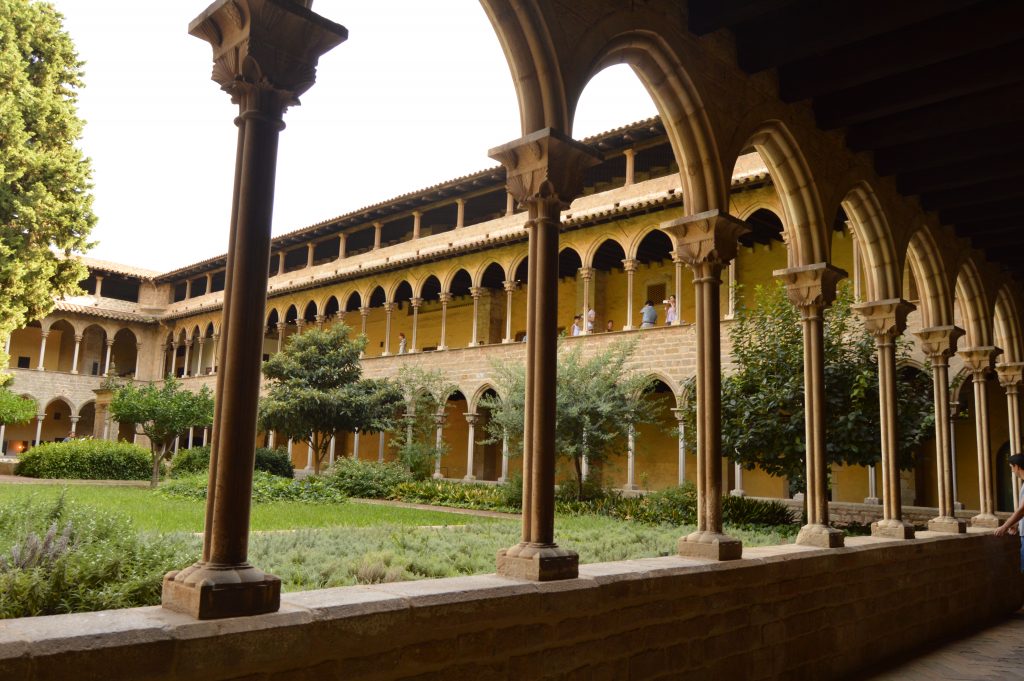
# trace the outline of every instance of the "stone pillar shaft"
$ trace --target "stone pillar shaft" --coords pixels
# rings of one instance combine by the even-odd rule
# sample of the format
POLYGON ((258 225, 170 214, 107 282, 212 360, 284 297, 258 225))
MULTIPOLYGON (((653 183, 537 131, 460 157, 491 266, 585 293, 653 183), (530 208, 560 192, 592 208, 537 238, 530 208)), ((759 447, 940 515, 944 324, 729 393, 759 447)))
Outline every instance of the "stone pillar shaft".
POLYGON ((385 329, 384 348, 381 356, 390 356, 390 346, 391 324, 392 314, 394 307, 394 303, 388 303, 384 304, 385 316, 385 329))
POLYGON ((438 350, 446 350, 446 329, 447 309, 448 303, 451 298, 451 294, 447 292, 440 292, 439 297, 441 305, 440 339, 439 340, 438 350))
POLYGON ((979 514, 971 518, 972 525, 982 527, 998 527, 999 521, 995 515, 994 493, 995 489, 991 450, 991 441, 989 427, 989 408, 987 398, 987 377, 992 368, 996 356, 1002 351, 992 346, 984 346, 964 349, 959 354, 971 373, 975 407, 974 411, 977 447, 979 491, 979 514))
POLYGON ((628 148, 623 151, 626 163, 625 168, 625 177, 624 186, 629 186, 635 183, 635 150, 631 148, 628 148))
POLYGON ((443 441, 443 431, 446 415, 442 407, 434 416, 436 428, 435 443, 435 469, 432 477, 435 479, 440 479, 443 477, 441 471, 441 449, 443 441))
POLYGON ((681 408, 675 408, 671 410, 677 419, 678 441, 678 467, 677 465, 678 475, 677 484, 681 486, 686 482, 686 456, 685 433, 685 411, 681 408))
POLYGON ((455 227, 458 229, 464 227, 465 223, 465 207, 466 201, 461 198, 456 199, 457 213, 457 218, 455 227))
POLYGON ((505 335, 502 342, 507 344, 513 342, 512 327, 513 294, 518 285, 517 281, 508 280, 504 282, 504 289, 506 293, 505 328, 505 335))
POLYGON ((411 299, 410 303, 412 307, 413 314, 411 338, 410 353, 416 353, 418 346, 418 320, 419 310, 422 303, 422 298, 417 297, 411 299))
POLYGON ((681 311, 683 272, 683 267, 685 263, 679 258, 674 255, 673 260, 675 272, 674 283, 674 292, 676 303, 675 310, 676 318, 672 325, 678 326, 683 322, 681 311))
POLYGON ((638 263, 636 259, 626 259, 622 261, 627 280, 626 322, 622 329, 627 331, 636 328, 633 324, 634 314, 634 276, 638 263))
POLYGON ((49 333, 48 329, 41 332, 41 337, 38 364, 36 368, 39 371, 45 371, 45 355, 47 340, 49 333))
POLYGON ((36 428, 34 441, 32 446, 38 446, 40 443, 42 426, 45 419, 45 413, 40 413, 42 414, 37 414, 36 421, 36 428))
POLYGON ((581 313, 582 317, 582 322, 581 335, 587 335, 588 333, 590 302, 590 283, 593 276, 593 268, 586 267, 580 269, 578 273, 583 283, 583 301, 581 313))
POLYGON ((473 314, 470 347, 476 347, 478 343, 479 300, 484 289, 480 287, 471 287, 470 292, 473 303, 473 314))
MULTIPOLYGON (((83 337, 81 334, 75 334, 75 342, 71 372, 73 374, 78 374, 78 363, 80 354, 81 344, 83 337)), ((162 361, 166 362, 166 352, 162 361)))
POLYGON ((189 339, 184 342, 185 348, 184 362, 183 371, 183 377, 188 377, 191 375, 190 368, 190 353, 192 345, 192 341, 193 340, 189 339))
POLYGON ((475 427, 480 417, 475 413, 467 413, 465 416, 468 426, 467 453, 467 466, 465 480, 471 482, 477 480, 474 472, 475 464, 474 458, 475 450, 475 427))
POLYGON ((626 489, 633 490, 638 488, 635 482, 635 428, 631 423, 628 428, 627 437, 627 481, 625 487, 626 489))

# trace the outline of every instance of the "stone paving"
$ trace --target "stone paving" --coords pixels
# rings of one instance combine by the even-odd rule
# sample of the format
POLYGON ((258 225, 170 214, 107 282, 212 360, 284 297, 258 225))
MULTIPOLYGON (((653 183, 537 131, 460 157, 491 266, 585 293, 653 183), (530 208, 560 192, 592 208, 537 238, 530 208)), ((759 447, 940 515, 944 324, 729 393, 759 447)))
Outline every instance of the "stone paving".
POLYGON ((1024 611, 1019 611, 1007 620, 936 648, 923 651, 912 659, 899 662, 882 671, 857 677, 861 681, 1011 681, 1024 680, 1024 611))

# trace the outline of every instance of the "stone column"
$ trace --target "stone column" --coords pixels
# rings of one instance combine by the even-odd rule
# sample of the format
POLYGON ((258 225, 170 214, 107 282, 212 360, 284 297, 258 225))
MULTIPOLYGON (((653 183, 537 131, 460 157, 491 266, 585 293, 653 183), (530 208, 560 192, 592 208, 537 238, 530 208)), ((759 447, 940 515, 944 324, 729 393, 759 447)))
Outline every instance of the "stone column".
POLYGON ((443 430, 447 414, 442 407, 434 416, 436 428, 436 434, 435 447, 436 451, 435 460, 435 469, 432 477, 435 479, 440 479, 443 477, 441 471, 441 450, 443 439, 443 430))
POLYGON ((629 186, 635 183, 635 150, 632 148, 626 148, 623 152, 625 159, 625 179, 624 186, 629 186))
POLYGON ((680 555, 726 560, 741 558, 742 542, 723 533, 722 522, 721 385, 720 300, 721 270, 735 257, 738 238, 748 231, 743 222, 717 210, 712 210, 664 223, 659 227, 673 238, 675 250, 694 273, 696 341, 697 463, 698 523, 696 532, 680 539, 678 547, 680 555))
POLYGON ((49 330, 41 330, 41 337, 38 366, 35 368, 39 371, 45 371, 45 354, 47 339, 49 334, 49 330))
POLYGON ((315 244, 311 243, 307 243, 307 260, 306 267, 309 268, 313 267, 315 259, 315 244))
POLYGON ((329 445, 329 466, 333 466, 335 462, 336 444, 336 437, 332 435, 329 445))
POLYGON ((339 249, 338 260, 343 260, 346 256, 347 240, 347 236, 344 232, 338 235, 339 241, 339 249))
POLYGON ((176 376, 177 352, 179 345, 176 341, 172 341, 171 346, 171 358, 169 370, 169 375, 176 376))
POLYGON ((385 431, 381 431, 377 434, 379 435, 378 454, 378 462, 381 463, 384 461, 385 443, 385 431))
POLYGON ((96 275, 95 298, 102 298, 102 284, 104 279, 104 275, 96 275))
POLYGON ((36 423, 36 429, 34 441, 32 446, 37 446, 40 442, 42 425, 45 419, 45 413, 37 414, 36 423))
POLYGON ((197 355, 197 363, 196 376, 203 376, 204 362, 204 349, 206 340, 204 336, 197 339, 198 344, 197 355))
POLYGON ((353 456, 354 460, 359 460, 360 456, 360 430, 355 430, 353 436, 353 456))
POLYGON ((864 504, 879 505, 881 503, 877 495, 877 484, 876 479, 877 477, 875 467, 874 465, 867 465, 868 479, 868 496, 864 500, 864 504))
POLYGON ((509 193, 529 211, 524 225, 529 234, 528 247, 527 327, 524 439, 523 531, 520 543, 498 553, 497 572, 502 576, 544 581, 577 577, 578 573, 578 555, 557 546, 554 536, 555 409, 555 387, 557 352, 557 274, 560 212, 581 192, 584 168, 599 162, 591 149, 550 128, 538 131, 490 151, 490 156, 505 165, 509 193))
POLYGON ((311 446, 306 441, 307 453, 307 461, 304 470, 311 472, 314 470, 313 465, 313 451, 311 446))
POLYGON ((818 263, 810 265, 774 271, 774 275, 785 283, 789 300, 800 312, 803 341, 804 398, 805 412, 806 503, 807 523, 799 532, 796 543, 827 548, 844 546, 844 533, 829 526, 828 489, 829 466, 826 457, 825 423, 826 407, 824 376, 824 343, 823 312, 835 299, 837 282, 846 276, 846 272, 827 263, 818 263))
MULTIPOLYGON (((73 359, 71 371, 72 374, 78 374, 78 362, 80 353, 81 343, 83 339, 83 334, 75 334, 75 344, 73 354, 73 359)), ((166 352, 163 360, 166 362, 166 352)))
POLYGON ((480 297, 484 289, 480 287, 471 287, 470 292, 473 302, 473 313, 471 339, 468 347, 475 347, 479 345, 478 340, 479 303, 480 297))
POLYGON ((994 346, 983 346, 964 349, 958 353, 963 360, 966 368, 971 372, 975 403, 975 421, 977 445, 980 513, 970 519, 972 526, 997 528, 1000 523, 994 513, 994 479, 989 428, 989 412, 986 387, 987 374, 991 371, 995 357, 1002 351, 994 346))
POLYGON ((204 426, 202 433, 201 446, 206 447, 208 443, 209 428, 204 426))
POLYGON ((638 265, 639 261, 635 259, 626 259, 622 261, 627 280, 627 302, 626 322, 622 329, 626 331, 638 328, 633 325, 634 313, 634 275, 638 265))
POLYGON ((465 207, 466 201, 461 198, 457 198, 456 201, 457 212, 456 229, 464 227, 465 213, 465 207))
POLYGON ((913 305, 902 299, 896 298, 857 304, 854 309, 862 316, 867 329, 875 338, 879 374, 880 442, 882 479, 882 519, 872 523, 872 535, 900 539, 910 539, 914 537, 914 527, 902 519, 902 506, 900 476, 898 457, 896 388, 896 339, 905 329, 907 315, 914 309, 913 305))
POLYGON ((414 297, 409 301, 413 311, 412 329, 411 336, 411 342, 409 350, 410 354, 417 352, 418 342, 418 318, 420 306, 422 305, 423 299, 420 297, 414 297))
POLYGON ((183 377, 188 377, 191 375, 190 370, 190 353, 193 342, 191 337, 184 342, 185 348, 184 362, 183 371, 183 377))
POLYGON ((111 338, 107 338, 105 342, 105 347, 106 347, 104 364, 103 377, 109 376, 109 373, 111 361, 112 347, 115 341, 111 338))
MULTIPOLYGON (((361 326, 360 335, 366 338, 367 321, 369 313, 371 308, 364 306, 359 308, 360 315, 361 319, 361 326)), ((361 358, 365 356, 365 350, 360 352, 360 356, 361 358)))
POLYGON ((204 294, 209 295, 212 291, 212 279, 213 275, 212 272, 208 272, 205 276, 206 281, 205 282, 205 289, 204 294))
POLYGON ((506 295, 505 326, 505 335, 501 342, 507 344, 513 342, 512 329, 512 315, 513 295, 518 286, 518 282, 511 280, 505 280, 503 284, 506 295))
POLYGON ((467 453, 467 471, 464 480, 471 483, 477 479, 474 473, 475 433, 475 427, 479 420, 479 415, 475 413, 466 413, 465 416, 468 426, 467 453))
POLYGON ((374 229, 374 239, 373 250, 378 250, 381 246, 382 229, 383 225, 382 222, 378 221, 373 223, 374 229))
POLYGON ((277 353, 281 352, 283 348, 283 342, 286 332, 286 326, 287 326, 285 322, 277 322, 276 327, 278 332, 277 345, 277 353))
POLYGON ((675 271, 674 286, 674 292, 676 303, 676 318, 673 325, 677 326, 682 324, 681 304, 682 298, 683 268, 684 264, 684 260, 673 251, 672 254, 675 271))
POLYGON ((422 211, 412 211, 413 219, 413 240, 419 239, 421 234, 422 216, 422 211))
POLYGON ((681 408, 673 408, 672 411, 677 420, 678 436, 678 485, 682 486, 686 480, 686 456, 685 433, 685 411, 681 408))
MULTIPOLYGON (((218 370, 219 346, 219 333, 215 333, 213 336, 214 346, 213 355, 211 359, 213 365, 212 370, 215 375, 218 370)), ((262 342, 261 344, 261 358, 262 356, 262 342)))
POLYGON ((446 341, 446 327, 447 307, 448 303, 451 299, 451 294, 448 292, 441 292, 439 295, 439 300, 441 304, 441 321, 440 338, 437 350, 447 350, 446 341))
POLYGON ((392 314, 394 307, 394 303, 390 302, 384 303, 385 319, 385 331, 384 346, 382 356, 390 356, 390 344, 391 322, 392 314))
POLYGON ((268 447, 272 449, 275 448, 276 435, 276 431, 270 430, 268 436, 268 447))
POLYGON ((186 286, 184 295, 185 299, 190 299, 192 296, 192 283, 191 279, 185 281, 186 286))
MULTIPOLYGON (((279 258, 277 274, 279 276, 285 274, 285 260, 286 252, 281 250, 278 255, 279 258)), ((225 278, 225 286, 227 283, 227 272, 225 278)))
POLYGON ((581 335, 587 335, 588 331, 590 302, 590 283, 593 277, 593 268, 587 267, 578 269, 578 276, 582 279, 583 287, 582 324, 581 335))
POLYGON ((325 314, 316 314, 315 317, 315 323, 317 330, 323 330, 326 318, 325 314))
MULTIPOLYGON (((1021 453, 1020 407, 1019 402, 1019 387, 1024 375, 1024 363, 1002 363, 997 366, 996 370, 1000 384, 1006 392, 1008 415, 1009 447, 1009 455, 1021 453)), ((1014 501, 1019 498, 1019 489, 1020 481, 1015 476, 1011 476, 1013 480, 1014 501)))
POLYGON ((743 469, 740 463, 734 461, 734 487, 730 492, 730 496, 744 497, 746 494, 743 488, 742 477, 742 473, 743 469))
POLYGON ((0 422, 0 456, 4 456, 6 452, 5 439, 5 433, 6 425, 0 422))
POLYGON ((506 208, 505 215, 508 216, 514 214, 515 203, 515 199, 512 193, 510 191, 507 195, 506 208))
POLYGON ((628 490, 634 490, 639 489, 635 482, 635 429, 633 424, 629 424, 627 432, 627 481, 625 487, 628 490))
POLYGON ((163 586, 163 606, 202 619, 259 614, 279 610, 280 580, 247 563, 250 508, 262 348, 254 339, 261 338, 266 299, 278 140, 285 108, 298 103, 298 97, 313 84, 318 57, 347 38, 347 30, 317 15, 300 3, 269 0, 217 0, 191 23, 189 32, 212 43, 215 66, 213 76, 239 107, 237 152, 222 319, 223 344, 217 385, 202 559, 191 567, 165 575, 163 586))
POLYGON ((301 335, 303 332, 306 323, 304 318, 297 318, 295 321, 296 331, 296 335, 301 335))
POLYGON ((194 427, 190 426, 188 430, 187 443, 187 448, 189 449, 193 448, 194 432, 194 427))
MULTIPOLYGON (((502 464, 500 477, 497 482, 504 483, 508 481, 509 448, 509 443, 507 433, 504 433, 502 440, 502 464)), ((0 435, 0 440, 2 440, 2 435, 0 435)))
POLYGON ((966 522, 955 517, 953 483, 953 473, 950 442, 950 431, 948 424, 950 418, 948 365, 950 357, 955 353, 958 340, 965 332, 956 326, 928 327, 917 333, 923 351, 929 359, 932 368, 935 427, 936 472, 938 492, 938 515, 927 523, 929 531, 960 533, 966 532, 966 522))
MULTIPOLYGON (((70 424, 69 437, 74 438, 77 433, 77 425, 80 419, 80 416, 70 416, 69 418, 70 424)), ((2 433, 0 433, 0 440, 2 440, 2 433)))

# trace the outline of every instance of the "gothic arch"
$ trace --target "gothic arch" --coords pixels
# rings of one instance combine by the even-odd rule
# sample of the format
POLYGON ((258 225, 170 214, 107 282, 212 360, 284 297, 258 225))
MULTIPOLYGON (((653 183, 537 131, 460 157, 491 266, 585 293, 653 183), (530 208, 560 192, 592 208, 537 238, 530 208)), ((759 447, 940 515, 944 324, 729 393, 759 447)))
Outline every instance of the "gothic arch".
POLYGON ((912 236, 908 246, 907 263, 918 286, 922 327, 926 328, 931 327, 948 326, 953 324, 953 297, 954 282, 950 276, 940 250, 929 228, 922 226, 912 236))
POLYGON ((875 193, 867 182, 858 180, 842 197, 840 204, 849 219, 850 225, 865 258, 865 300, 872 301, 899 298, 902 292, 902 268, 895 244, 893 231, 875 193))
POLYGON ((957 276, 955 288, 955 295, 959 306, 964 328, 966 332, 965 347, 982 347, 992 345, 992 305, 987 294, 974 259, 970 258, 963 263, 957 276))

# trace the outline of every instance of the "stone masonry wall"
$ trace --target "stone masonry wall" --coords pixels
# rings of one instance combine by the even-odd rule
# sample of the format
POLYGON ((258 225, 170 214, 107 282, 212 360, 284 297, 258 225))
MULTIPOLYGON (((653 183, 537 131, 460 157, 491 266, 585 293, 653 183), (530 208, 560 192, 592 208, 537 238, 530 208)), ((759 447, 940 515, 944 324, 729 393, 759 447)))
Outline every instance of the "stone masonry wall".
POLYGON ((278 614, 201 623, 157 607, 8 621, 0 629, 0 678, 36 681, 74 678, 80 681, 133 679, 286 680, 497 679, 839 679, 921 645, 1014 613, 1023 598, 1017 539, 978 534, 955 536, 924 533, 911 542, 852 537, 844 549, 824 550, 788 545, 745 549, 744 560, 718 563, 671 557, 581 566, 580 579, 553 583, 517 582, 492 575, 342 588, 285 595, 278 614))

